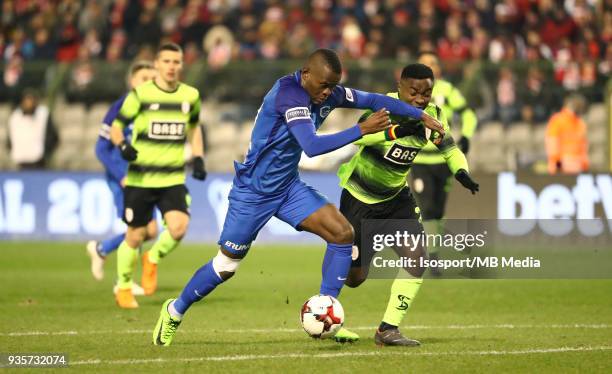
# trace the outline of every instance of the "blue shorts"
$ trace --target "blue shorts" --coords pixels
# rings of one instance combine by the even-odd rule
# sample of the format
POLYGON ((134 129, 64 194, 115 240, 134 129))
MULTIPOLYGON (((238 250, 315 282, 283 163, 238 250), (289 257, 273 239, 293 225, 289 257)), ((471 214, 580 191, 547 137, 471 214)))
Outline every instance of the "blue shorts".
POLYGON ((244 257, 261 229, 273 215, 297 229, 300 223, 317 210, 328 203, 327 199, 315 189, 298 179, 283 192, 275 195, 271 195, 254 192, 245 186, 239 187, 233 185, 229 195, 229 206, 220 238, 218 244, 234 255, 244 257))
POLYGON ((124 203, 123 194, 123 189, 119 183, 112 179, 107 178, 107 183, 111 191, 113 196, 113 200, 115 204, 117 215, 119 218, 123 218, 124 203))

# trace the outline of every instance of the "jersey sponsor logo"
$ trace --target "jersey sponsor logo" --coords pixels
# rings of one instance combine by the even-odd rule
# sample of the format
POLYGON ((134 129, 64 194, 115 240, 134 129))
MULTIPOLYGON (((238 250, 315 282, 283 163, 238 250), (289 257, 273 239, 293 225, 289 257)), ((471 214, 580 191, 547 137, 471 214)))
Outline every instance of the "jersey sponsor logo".
POLYGON ((294 108, 288 109, 285 113, 285 118, 287 123, 288 123, 294 120, 303 119, 309 120, 310 119, 310 112, 309 108, 305 107, 296 107, 294 108))
POLYGON ((319 113, 321 118, 324 118, 328 116, 331 111, 331 107, 329 106, 323 106, 322 108, 321 106, 319 113))
POLYGON ((250 244, 243 244, 239 245, 228 240, 223 244, 227 247, 233 250, 238 251, 242 251, 247 250, 250 248, 250 244))
POLYGON ((347 88, 345 88, 346 98, 346 100, 350 102, 354 102, 354 97, 352 92, 351 89, 347 88))
POLYGON ((414 159, 417 155, 420 149, 418 148, 409 147, 396 143, 394 143, 392 147, 388 150, 384 157, 387 160, 400 165, 408 165, 412 163, 414 159))
POLYGON ((185 138, 185 123, 178 121, 151 121, 149 128, 149 132, 148 136, 153 139, 172 140, 176 140, 185 138))

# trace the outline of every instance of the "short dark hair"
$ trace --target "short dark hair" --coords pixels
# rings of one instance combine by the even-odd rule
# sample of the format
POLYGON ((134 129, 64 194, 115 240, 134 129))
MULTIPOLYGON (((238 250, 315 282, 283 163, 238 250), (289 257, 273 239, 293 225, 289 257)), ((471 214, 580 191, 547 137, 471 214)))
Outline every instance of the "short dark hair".
POLYGON ((181 47, 177 44, 172 42, 168 42, 160 45, 157 51, 156 55, 158 55, 163 51, 171 51, 178 52, 182 53, 183 52, 181 47))
POLYGON ((139 71, 145 69, 154 69, 154 67, 153 63, 147 60, 140 60, 133 62, 130 66, 128 74, 129 74, 129 78, 135 74, 139 71))
POLYGON ((314 57, 318 56, 322 57, 325 62, 331 69, 334 73, 338 74, 342 74, 342 65, 340 60, 336 52, 330 49, 324 48, 320 48, 311 53, 309 60, 314 57))
POLYGON ((429 66, 419 63, 414 63, 408 65, 403 68, 401 75, 401 80, 410 78, 415 79, 430 79, 434 80, 434 75, 432 70, 429 66))

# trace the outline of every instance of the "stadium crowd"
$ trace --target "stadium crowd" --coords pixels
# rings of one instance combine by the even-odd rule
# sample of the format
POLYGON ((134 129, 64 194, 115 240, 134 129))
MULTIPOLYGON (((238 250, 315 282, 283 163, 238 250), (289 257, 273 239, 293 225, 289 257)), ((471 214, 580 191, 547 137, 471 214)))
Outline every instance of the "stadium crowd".
POLYGON ((612 0, 473 0, 469 1, 437 0, 410 1, 406 0, 373 1, 369 0, 292 0, 284 2, 271 0, 100 0, 3 0, 0 24, 0 52, 7 62, 17 58, 69 62, 85 58, 103 59, 111 62, 120 59, 132 59, 144 50, 155 49, 161 40, 169 39, 185 47, 187 64, 205 54, 210 64, 221 65, 232 59, 245 60, 260 59, 303 58, 316 47, 331 48, 340 52, 344 58, 393 58, 405 60, 423 49, 435 50, 446 63, 487 59, 493 62, 520 59, 534 61, 545 59, 554 61, 557 67, 556 78, 568 87, 592 82, 598 72, 608 75, 612 56, 612 0))

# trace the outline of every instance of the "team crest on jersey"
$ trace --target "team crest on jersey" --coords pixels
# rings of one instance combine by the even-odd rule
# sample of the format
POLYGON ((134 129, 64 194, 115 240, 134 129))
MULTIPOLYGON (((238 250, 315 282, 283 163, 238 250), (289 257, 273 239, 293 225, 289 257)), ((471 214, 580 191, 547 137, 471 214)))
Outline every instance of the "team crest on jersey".
POLYGON ((345 88, 346 98, 346 100, 350 102, 354 102, 354 97, 352 92, 351 89, 347 88, 345 88))
POLYGON ((190 109, 190 103, 185 101, 181 103, 181 111, 185 114, 189 113, 190 109))
POLYGON ((331 107, 329 106, 323 106, 322 108, 321 106, 319 113, 321 118, 324 118, 328 116, 331 111, 331 107))
POLYGON ((388 150, 384 157, 387 160, 393 163, 400 165, 410 165, 419 152, 419 148, 408 147, 397 143, 394 143, 392 147, 388 150))
POLYGON ((153 139, 168 140, 177 140, 184 139, 185 135, 185 123, 178 121, 152 121, 149 127, 149 132, 148 136, 153 139))
POLYGON ((306 119, 306 120, 310 119, 310 112, 309 108, 305 107, 297 107, 289 109, 285 112, 285 118, 287 123, 288 123, 294 120, 302 119, 306 119))

